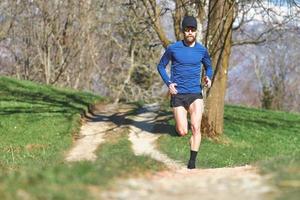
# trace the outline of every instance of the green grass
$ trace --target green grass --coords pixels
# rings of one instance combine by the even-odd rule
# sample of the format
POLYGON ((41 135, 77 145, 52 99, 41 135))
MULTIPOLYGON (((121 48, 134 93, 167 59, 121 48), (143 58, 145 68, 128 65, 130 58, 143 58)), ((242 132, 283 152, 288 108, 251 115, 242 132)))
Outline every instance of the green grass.
MULTIPOLYGON (((220 167, 242 165, 247 164, 277 156, 286 155, 299 155, 300 137, 299 131, 300 129, 300 115, 296 114, 253 109, 234 106, 225 106, 225 123, 224 136, 219 140, 222 142, 218 142, 208 139, 203 139, 200 149, 200 154, 198 160, 198 166, 203 168, 212 167, 220 167)), ((171 137, 167 135, 162 136, 159 141, 160 147, 163 151, 169 154, 172 158, 181 160, 186 163, 189 155, 189 146, 188 142, 191 132, 189 131, 189 137, 171 137)), ((174 119, 169 120, 169 124, 174 125, 174 119)))
MULTIPOLYGON (((81 114, 87 110, 88 106, 104 99, 90 93, 52 87, 0 76, 0 199, 93 199, 93 191, 97 193, 113 184, 116 177, 123 177, 142 174, 146 172, 160 170, 164 168, 162 164, 144 156, 134 156, 131 149, 126 133, 111 136, 109 143, 104 144, 97 152, 98 158, 94 163, 88 162, 65 163, 63 156, 72 144, 72 136, 79 131, 81 114)), ((203 168, 233 166, 248 164, 256 165, 260 167, 262 173, 273 174, 272 183, 279 188, 282 195, 278 198, 287 199, 296 199, 299 195, 300 163, 300 133, 300 114, 253 109, 235 106, 225 106, 225 134, 218 142, 210 139, 203 139, 201 146, 197 166, 203 168)), ((189 156, 189 147, 188 143, 189 137, 177 137, 172 134, 165 134, 159 140, 159 147, 171 157, 186 163, 189 156)), ((170 110, 166 108, 159 114, 168 117, 168 125, 155 130, 160 133, 171 129, 174 124, 170 110)), ((128 114, 134 115, 135 110, 128 114)))
POLYGON ((271 180, 273 185, 280 189, 280 194, 278 197, 279 200, 294 199, 299 199, 300 193, 300 157, 299 155, 295 156, 293 154, 290 156, 280 156, 276 157, 266 160, 260 162, 259 165, 260 169, 263 174, 271 174, 273 178, 271 180))
MULTIPOLYGON (((263 169, 263 173, 268 173, 273 171, 275 179, 274 184, 283 189, 278 180, 288 180, 290 175, 296 178, 299 185, 300 162, 299 163, 300 153, 300 115, 296 113, 289 113, 255 109, 236 106, 231 106, 227 105, 225 108, 224 125, 224 135, 217 141, 206 138, 202 140, 197 162, 198 168, 210 168, 236 166, 248 164, 256 165, 263 169), (292 174, 284 170, 287 165, 291 165, 294 170, 292 174), (276 163, 280 160, 279 164, 276 163)), ((159 145, 160 149, 174 159, 180 160, 184 163, 187 163, 189 156, 189 140, 191 133, 190 131, 188 137, 179 137, 174 134, 168 135, 163 135, 159 140, 159 145)), ((174 126, 175 123, 173 119, 169 117, 168 124, 174 126)), ((285 189, 290 192, 294 191, 294 188, 287 186, 285 189)), ((171 115, 170 110, 165 107, 164 113, 171 115)), ((286 197, 286 192, 283 196, 286 197)), ((299 194, 299 187, 297 189, 299 194)))
POLYGON ((98 158, 94 163, 90 162, 85 162, 65 163, 64 158, 65 152, 71 147, 73 135, 79 132, 81 114, 88 110, 88 106, 98 101, 102 101, 104 98, 85 92, 81 92, 65 89, 60 89, 27 81, 20 81, 15 79, 4 77, 0 77, 0 189, 0 199, 8 200, 19 199, 93 199, 93 191, 99 194, 102 189, 111 185, 116 177, 124 176, 137 175, 146 172, 158 170, 164 167, 162 164, 144 156, 135 156, 131 150, 130 145, 126 133, 120 134, 108 143, 104 144, 97 152, 98 158))
POLYGON ((98 159, 94 163, 90 162, 80 162, 69 164, 62 163, 45 167, 28 167, 17 171, 2 173, 0 176, 0 199, 17 199, 25 193, 32 199, 94 199, 91 189, 99 195, 102 190, 113 185, 115 178, 123 177, 136 176, 146 172, 156 171, 163 169, 163 165, 145 156, 135 156, 131 149, 131 143, 128 141, 127 134, 121 134, 118 138, 101 146, 97 152, 98 159))
POLYGON ((7 168, 15 168, 19 166, 40 164, 41 165, 60 161, 62 150, 68 148, 72 142, 72 133, 76 133, 80 124, 79 123, 80 115, 87 111, 89 105, 101 100, 101 97, 85 92, 77 92, 72 90, 60 89, 27 81, 19 81, 15 79, 0 76, 0 166, 7 168))

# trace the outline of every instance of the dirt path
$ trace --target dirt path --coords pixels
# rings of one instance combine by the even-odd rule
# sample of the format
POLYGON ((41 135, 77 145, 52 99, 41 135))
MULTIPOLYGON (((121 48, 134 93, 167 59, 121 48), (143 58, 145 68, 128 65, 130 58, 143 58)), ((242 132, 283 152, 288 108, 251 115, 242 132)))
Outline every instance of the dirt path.
POLYGON ((248 200, 255 200, 272 199, 274 194, 272 188, 266 185, 264 179, 250 166, 245 166, 241 167, 229 168, 205 169, 189 170, 184 169, 158 173, 152 177, 142 178, 134 178, 127 180, 122 180, 117 183, 115 188, 112 190, 102 194, 103 199, 116 199, 121 200, 129 199, 136 200, 140 199, 155 200, 177 200, 186 199, 190 200, 203 199, 230 200, 235 199, 239 200, 243 199, 248 200))
MULTIPOLYGON (((97 196, 102 199, 152 199, 210 199, 245 199, 250 200, 271 199, 275 194, 273 188, 267 185, 265 178, 259 175, 254 167, 250 166, 245 166, 230 168, 202 169, 188 170, 184 164, 171 159, 166 155, 158 151, 155 144, 156 140, 160 135, 152 133, 157 115, 158 105, 153 104, 144 107, 140 113, 133 117, 127 119, 124 127, 129 128, 129 139, 132 143, 133 152, 137 155, 146 154, 154 159, 165 163, 169 169, 168 171, 159 172, 154 175, 148 176, 141 178, 133 178, 125 180, 119 180, 111 190, 104 192, 97 196)), ((111 130, 117 125, 125 122, 124 114, 131 108, 125 105, 117 107, 112 105, 107 105, 104 109, 100 107, 97 108, 96 115, 91 121, 84 124, 81 130, 83 137, 77 141, 73 148, 69 153, 66 159, 70 161, 74 161, 82 159, 92 160, 96 158, 93 153, 98 145, 102 143, 106 131, 111 130)))
POLYGON ((96 109, 96 115, 87 114, 87 116, 84 120, 80 130, 79 137, 75 142, 72 148, 67 154, 65 159, 70 162, 77 161, 86 160, 93 161, 97 158, 94 153, 100 144, 104 142, 104 138, 105 134, 109 131, 113 131, 115 129, 119 127, 110 120, 111 115, 117 112, 121 112, 125 113, 130 109, 125 106, 119 108, 118 106, 111 104, 107 105, 99 105, 96 109))
POLYGON ((160 134, 155 134, 150 131, 154 129, 153 128, 157 116, 157 112, 159 109, 159 105, 155 104, 145 106, 143 112, 139 114, 132 118, 133 122, 130 126, 129 140, 132 142, 132 146, 133 150, 136 155, 140 155, 144 154, 149 156, 154 159, 163 162, 170 169, 174 170, 181 169, 185 166, 183 164, 171 159, 166 155, 160 152, 156 148, 156 140, 159 138, 160 134))

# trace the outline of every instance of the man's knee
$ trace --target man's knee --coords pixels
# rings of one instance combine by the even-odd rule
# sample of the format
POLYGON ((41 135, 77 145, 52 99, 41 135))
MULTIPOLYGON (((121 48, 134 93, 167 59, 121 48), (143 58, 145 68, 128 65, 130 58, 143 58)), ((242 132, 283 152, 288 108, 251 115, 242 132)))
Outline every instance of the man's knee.
POLYGON ((198 124, 191 124, 191 127, 193 134, 197 133, 195 134, 200 133, 200 123, 198 124))
POLYGON ((183 128, 178 128, 177 126, 176 130, 178 134, 178 135, 182 136, 187 135, 188 131, 187 129, 183 128))

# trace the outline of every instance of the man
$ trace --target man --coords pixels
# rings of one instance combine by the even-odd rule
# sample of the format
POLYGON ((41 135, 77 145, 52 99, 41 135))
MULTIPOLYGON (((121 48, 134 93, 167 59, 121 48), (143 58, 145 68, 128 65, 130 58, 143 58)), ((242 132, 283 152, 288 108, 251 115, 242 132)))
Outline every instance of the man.
POLYGON ((187 167, 191 169, 197 168, 195 167, 197 153, 201 142, 201 135, 200 131, 202 115, 204 110, 201 81, 200 77, 202 64, 204 65, 206 73, 204 80, 205 82, 205 86, 210 87, 213 73, 211 62, 207 49, 200 44, 196 40, 197 20, 191 16, 185 16, 182 22, 182 29, 184 36, 184 40, 176 42, 168 46, 157 67, 161 77, 169 89, 171 96, 170 106, 172 107, 174 116, 176 123, 176 131, 181 136, 188 134, 188 125, 187 114, 189 113, 191 121, 191 125, 192 135, 190 139, 190 158, 187 167), (166 67, 168 64, 171 60, 171 76, 169 77, 166 71, 166 67))

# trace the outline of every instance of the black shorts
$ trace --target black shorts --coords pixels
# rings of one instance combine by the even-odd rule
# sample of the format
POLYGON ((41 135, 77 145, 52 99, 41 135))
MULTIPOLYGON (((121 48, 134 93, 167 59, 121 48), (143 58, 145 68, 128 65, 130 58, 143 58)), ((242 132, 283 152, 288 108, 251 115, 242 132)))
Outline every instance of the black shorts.
POLYGON ((202 94, 199 94, 190 93, 186 94, 181 94, 171 95, 170 106, 173 107, 177 107, 182 106, 186 108, 187 108, 197 99, 203 99, 203 98, 202 94))

